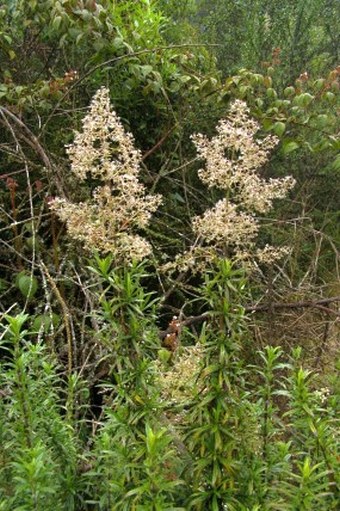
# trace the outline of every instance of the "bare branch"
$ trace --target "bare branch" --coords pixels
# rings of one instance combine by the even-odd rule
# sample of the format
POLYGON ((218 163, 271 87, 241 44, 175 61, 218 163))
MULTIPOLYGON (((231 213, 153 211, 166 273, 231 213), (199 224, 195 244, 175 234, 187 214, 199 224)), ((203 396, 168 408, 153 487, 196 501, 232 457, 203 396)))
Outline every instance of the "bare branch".
MULTIPOLYGON (((252 313, 272 311, 274 309, 278 310, 283 309, 313 308, 319 309, 329 314, 334 314, 340 318, 340 314, 338 311, 324 306, 336 302, 340 302, 340 296, 335 296, 337 297, 326 298, 315 301, 305 301, 282 303, 275 303, 259 305, 253 305, 245 306, 244 309, 245 313, 252 313)), ((205 321, 211 318, 211 314, 207 312, 200 315, 187 318, 181 322, 181 327, 188 326, 205 321)), ((159 333, 160 338, 165 338, 167 334, 172 333, 171 327, 166 330, 159 333)))

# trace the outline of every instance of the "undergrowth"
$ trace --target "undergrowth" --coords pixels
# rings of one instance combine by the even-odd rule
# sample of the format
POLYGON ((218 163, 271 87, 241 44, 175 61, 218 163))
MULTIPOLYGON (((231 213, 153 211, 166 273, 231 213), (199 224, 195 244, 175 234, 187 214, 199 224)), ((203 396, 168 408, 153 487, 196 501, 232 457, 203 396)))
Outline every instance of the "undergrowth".
POLYGON ((100 330, 95 341, 104 345, 103 357, 108 367, 106 379, 100 385, 102 400, 99 415, 91 414, 90 400, 91 380, 75 366, 71 374, 65 372, 47 342, 34 330, 28 314, 6 315, 1 319, 0 434, 0 511, 27 510, 139 510, 283 510, 288 511, 317 509, 321 511, 336 509, 339 503, 339 384, 337 377, 329 376, 327 384, 315 373, 303 367, 303 349, 295 348, 288 356, 278 347, 268 346, 253 355, 253 364, 244 358, 242 347, 248 336, 242 300, 247 285, 243 274, 225 259, 207 273, 197 299, 209 318, 194 341, 165 356, 156 322, 158 302, 144 287, 147 274, 143 263, 116 269, 110 259, 97 258, 90 267, 96 283, 97 313, 100 330), (196 350, 196 363, 182 379, 179 390, 168 400, 163 388, 168 380, 161 375, 169 375, 191 350, 196 350))

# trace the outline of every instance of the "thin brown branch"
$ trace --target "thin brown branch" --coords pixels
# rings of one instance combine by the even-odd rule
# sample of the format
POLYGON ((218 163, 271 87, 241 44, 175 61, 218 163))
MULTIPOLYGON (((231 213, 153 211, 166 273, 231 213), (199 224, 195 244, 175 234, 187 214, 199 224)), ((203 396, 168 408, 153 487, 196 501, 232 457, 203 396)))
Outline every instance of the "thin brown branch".
MULTIPOLYGON (((245 313, 251 313, 266 312, 274 310, 308 308, 315 308, 327 313, 328 314, 333 314, 340 317, 340 314, 337 310, 324 306, 333 303, 340 302, 340 296, 336 296, 334 297, 321 299, 316 301, 305 301, 281 303, 275 303, 259 305, 249 305, 244 307, 245 313)), ((211 315, 208 311, 200 315, 189 317, 181 322, 181 327, 188 326, 208 320, 211 315)), ((169 329, 160 332, 159 336, 163 339, 167 334, 172 333, 171 327, 169 329)))
POLYGON ((176 126, 175 124, 174 126, 172 126, 158 142, 149 150, 142 156, 142 161, 144 161, 160 147, 167 139, 174 130, 176 126))
POLYGON ((50 170, 53 168, 49 159, 37 138, 22 120, 18 118, 15 114, 6 108, 0 105, 0 111, 2 112, 13 121, 14 121, 16 125, 23 129, 28 135, 30 140, 30 144, 37 152, 40 156, 45 166, 50 170))
MULTIPOLYGON (((6 108, 0 105, 0 113, 6 118, 8 123, 8 118, 12 120, 14 124, 14 126, 18 129, 14 131, 39 155, 41 160, 50 173, 50 175, 56 176, 55 182, 58 189, 59 194, 63 196, 65 195, 64 191, 61 185, 62 180, 59 174, 59 170, 56 166, 52 166, 50 159, 43 148, 38 139, 25 123, 12 112, 6 108), (18 130, 20 128, 21 132, 18 130)), ((27 160, 24 156, 24 161, 27 162, 27 160)))
MULTIPOLYGON (((321 306, 336 302, 340 302, 340 296, 335 296, 337 297, 326 298, 315 301, 305 301, 293 302, 281 303, 283 302, 260 305, 250 305, 245 307, 245 312, 249 313, 250 312, 265 312, 269 310, 276 309, 284 309, 307 308, 318 308, 321 306)), ((331 311, 337 313, 331 309, 327 309, 327 312, 331 311)))

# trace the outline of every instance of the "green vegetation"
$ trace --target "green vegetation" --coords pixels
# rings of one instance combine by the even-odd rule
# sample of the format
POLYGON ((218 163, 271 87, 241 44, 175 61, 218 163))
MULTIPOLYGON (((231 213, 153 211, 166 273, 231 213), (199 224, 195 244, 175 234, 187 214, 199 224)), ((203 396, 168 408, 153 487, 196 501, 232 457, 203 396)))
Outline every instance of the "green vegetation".
POLYGON ((339 5, 335 0, 280 1, 133 0, 6 0, 0 9, 0 511, 211 511, 336 511, 340 503, 339 268, 339 75, 339 5))

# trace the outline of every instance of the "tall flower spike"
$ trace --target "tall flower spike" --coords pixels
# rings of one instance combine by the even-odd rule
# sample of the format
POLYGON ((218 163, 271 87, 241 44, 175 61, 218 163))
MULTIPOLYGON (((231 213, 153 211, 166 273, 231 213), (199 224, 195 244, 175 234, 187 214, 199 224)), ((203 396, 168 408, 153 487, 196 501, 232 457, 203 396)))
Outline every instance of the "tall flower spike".
MULTIPOLYGON (((217 135, 209 139, 201 134, 197 134, 192 137, 198 153, 206 165, 197 172, 202 181, 210 187, 220 188, 226 192, 226 197, 216 203, 214 207, 206 211, 203 215, 192 219, 193 232, 201 238, 210 255, 214 247, 215 254, 230 255, 244 261, 253 257, 255 241, 260 227, 259 222, 255 215, 259 213, 266 213, 272 208, 274 199, 284 198, 296 182, 291 176, 280 179, 271 179, 267 181, 259 175, 259 171, 268 160, 272 150, 279 141, 276 137, 268 136, 264 139, 254 138, 260 126, 249 114, 249 110, 245 102, 237 100, 231 106, 228 118, 220 121, 216 127, 217 135)), ((256 255, 259 259, 267 262, 281 256, 286 250, 274 249, 266 246, 262 253, 257 250, 256 255)), ((192 259, 197 255, 199 260, 202 256, 202 246, 186 253, 192 259)), ((186 258, 184 254, 184 265, 186 258)))
POLYGON ((118 260, 134 259, 138 261, 151 253, 151 245, 134 231, 144 228, 148 225, 152 214, 160 204, 162 198, 158 195, 147 195, 144 187, 138 179, 142 154, 135 148, 133 136, 125 131, 118 116, 111 108, 108 88, 100 88, 91 102, 89 113, 84 118, 82 132, 76 132, 74 142, 66 148, 71 162, 71 170, 77 179, 84 182, 89 176, 104 183, 92 192, 92 200, 87 203, 74 203, 58 198, 51 203, 51 207, 66 224, 70 236, 82 242, 87 249, 113 253, 118 260))

